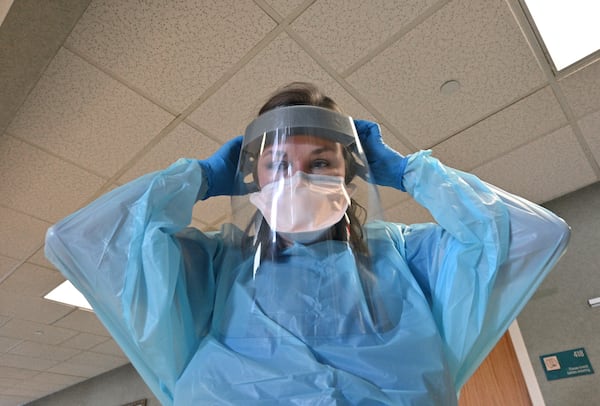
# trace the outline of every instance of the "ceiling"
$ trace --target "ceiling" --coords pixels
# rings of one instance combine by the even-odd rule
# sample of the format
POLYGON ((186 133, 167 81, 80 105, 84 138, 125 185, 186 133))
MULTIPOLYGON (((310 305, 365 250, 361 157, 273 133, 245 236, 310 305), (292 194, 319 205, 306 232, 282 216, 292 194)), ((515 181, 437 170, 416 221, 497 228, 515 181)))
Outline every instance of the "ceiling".
MULTIPOLYGON (((405 154, 427 148, 448 165, 474 173, 489 182, 541 204, 600 180, 600 57, 598 53, 563 73, 555 73, 517 0, 407 0, 401 1, 326 0, 314 1, 290 0, 152 1, 84 0, 15 0, 0 28, 0 332, 0 405, 14 405, 35 399, 114 368, 128 362, 91 312, 43 300, 42 296, 64 280, 43 255, 44 232, 52 224, 112 188, 149 171, 163 168, 180 157, 205 158, 231 137, 241 133, 270 93, 289 81, 302 80, 317 83, 352 116, 381 122, 386 143, 405 154), (455 92, 441 92, 442 85, 452 79, 461 85, 455 92)), ((403 193, 387 189, 380 192, 388 220, 406 223, 427 220, 429 216, 403 193)), ((197 204, 192 225, 208 231, 229 218, 229 200, 223 196, 197 204)))

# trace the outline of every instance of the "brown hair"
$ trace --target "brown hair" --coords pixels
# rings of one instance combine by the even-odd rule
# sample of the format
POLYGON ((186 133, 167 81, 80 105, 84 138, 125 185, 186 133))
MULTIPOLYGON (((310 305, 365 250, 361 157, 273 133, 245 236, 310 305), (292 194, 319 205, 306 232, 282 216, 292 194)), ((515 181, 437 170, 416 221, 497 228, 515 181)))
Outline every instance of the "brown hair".
MULTIPOLYGON (((333 99, 325 95, 313 84, 304 82, 292 82, 273 93, 259 111, 259 115, 280 107, 299 105, 309 105, 327 108, 338 112, 342 112, 333 99)), ((356 253, 368 256, 368 250, 364 240, 363 225, 366 219, 366 210, 351 198, 351 203, 346 212, 346 216, 329 230, 327 238, 336 240, 347 241, 356 253)), ((255 247, 261 244, 261 258, 269 257, 274 258, 281 249, 285 247, 284 241, 279 238, 272 240, 272 231, 258 210, 245 231, 248 237, 252 228, 256 229, 256 237, 243 239, 248 243, 244 248, 250 249, 249 243, 253 241, 251 245, 255 247)), ((344 148, 343 152, 346 163, 346 184, 351 181, 355 173, 353 156, 350 151, 344 148)))
POLYGON ((305 82, 294 82, 282 87, 272 94, 266 103, 260 108, 258 115, 274 109, 280 107, 299 105, 307 105, 327 108, 341 113, 342 112, 333 99, 325 95, 313 84, 305 82))

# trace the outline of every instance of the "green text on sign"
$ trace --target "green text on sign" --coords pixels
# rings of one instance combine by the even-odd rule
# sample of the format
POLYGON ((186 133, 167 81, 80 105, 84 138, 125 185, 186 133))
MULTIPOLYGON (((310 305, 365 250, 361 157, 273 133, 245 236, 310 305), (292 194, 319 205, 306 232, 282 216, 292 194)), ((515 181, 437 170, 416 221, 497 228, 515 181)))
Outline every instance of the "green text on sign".
POLYGON ((541 361, 548 380, 553 380, 584 375, 593 374, 594 372, 584 348, 578 348, 576 349, 550 354, 540 356, 541 361))

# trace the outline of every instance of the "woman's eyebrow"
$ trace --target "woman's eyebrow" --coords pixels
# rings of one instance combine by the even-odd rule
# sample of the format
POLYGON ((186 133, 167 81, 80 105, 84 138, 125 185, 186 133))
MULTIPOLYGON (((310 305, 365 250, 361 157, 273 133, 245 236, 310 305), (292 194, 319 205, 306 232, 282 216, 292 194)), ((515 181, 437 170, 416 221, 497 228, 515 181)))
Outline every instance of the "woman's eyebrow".
POLYGON ((336 149, 333 147, 327 146, 323 146, 313 149, 310 153, 313 155, 315 155, 326 152, 336 152, 336 149))
POLYGON ((277 157, 279 157, 287 155, 287 153, 286 151, 278 150, 273 150, 272 148, 267 150, 261 155, 261 158, 271 157, 274 155, 277 157))

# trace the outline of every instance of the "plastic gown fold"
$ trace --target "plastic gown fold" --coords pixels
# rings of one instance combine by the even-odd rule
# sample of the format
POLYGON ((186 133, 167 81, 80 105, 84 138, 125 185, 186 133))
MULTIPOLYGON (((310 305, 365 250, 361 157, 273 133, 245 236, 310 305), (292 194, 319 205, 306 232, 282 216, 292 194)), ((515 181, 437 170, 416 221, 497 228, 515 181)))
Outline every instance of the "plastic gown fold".
MULTIPOLYGON (((292 221, 277 227, 277 216, 250 201, 267 185, 279 181, 281 192, 305 182, 328 182, 347 191, 350 206, 362 198, 367 211, 378 213, 368 192, 368 170, 358 145, 350 152, 363 173, 350 176, 327 173, 306 177, 290 158, 284 165, 289 175, 251 181, 255 190, 233 202, 247 218, 224 225, 220 232, 204 233, 187 227, 199 192, 205 188, 206 178, 196 160, 181 160, 167 169, 143 177, 113 191, 50 228, 46 242, 46 255, 87 298, 98 316, 161 402, 167 405, 223 404, 456 405, 456 393, 499 339, 567 247, 569 228, 560 218, 541 207, 488 185, 471 175, 446 167, 425 151, 410 155, 402 182, 408 193, 434 216, 436 223, 408 225, 386 222, 371 213, 363 226, 362 247, 347 234, 351 228, 344 202, 323 200, 332 206, 322 228, 296 229, 292 221), (334 232, 330 223, 344 225, 334 232)), ((302 131, 279 133, 254 150, 246 148, 243 153, 262 151, 248 160, 240 159, 240 182, 247 183, 261 157, 292 156, 283 146, 318 135, 307 126, 302 131), (269 147, 272 155, 262 155, 269 147)), ((330 134, 329 140, 348 148, 346 138, 330 134)))

